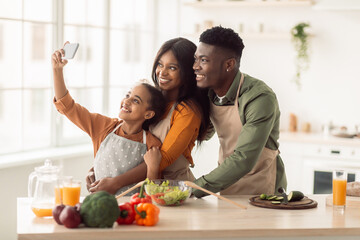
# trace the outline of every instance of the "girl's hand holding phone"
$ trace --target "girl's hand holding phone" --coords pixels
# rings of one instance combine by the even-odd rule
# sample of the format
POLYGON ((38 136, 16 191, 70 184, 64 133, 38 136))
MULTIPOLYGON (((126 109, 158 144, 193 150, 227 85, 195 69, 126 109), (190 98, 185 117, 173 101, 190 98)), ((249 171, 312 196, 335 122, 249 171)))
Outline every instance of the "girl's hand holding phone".
POLYGON ((79 43, 74 43, 70 44, 67 40, 64 45, 62 49, 60 49, 54 52, 52 59, 52 62, 53 68, 62 68, 68 63, 67 59, 73 59, 76 53, 79 46, 79 43))
MULTIPOLYGON (((65 52, 64 49, 58 49, 60 50, 56 50, 52 55, 52 65, 54 69, 62 69, 68 62, 68 60, 62 58, 65 56, 65 52)), ((64 47, 67 44, 69 44, 68 40, 66 43, 65 41, 64 47)))

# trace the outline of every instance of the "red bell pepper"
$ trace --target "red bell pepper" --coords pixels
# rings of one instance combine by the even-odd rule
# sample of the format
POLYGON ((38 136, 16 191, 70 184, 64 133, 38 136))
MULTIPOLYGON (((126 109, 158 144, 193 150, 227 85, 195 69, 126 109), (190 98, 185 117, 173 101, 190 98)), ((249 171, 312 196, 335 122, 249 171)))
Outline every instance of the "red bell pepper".
POLYGON ((142 203, 152 203, 152 201, 151 197, 144 192, 144 186, 146 183, 145 181, 143 185, 142 185, 139 193, 135 193, 135 194, 131 196, 130 202, 133 206, 142 203))
POLYGON ((117 220, 117 223, 120 224, 131 224, 133 223, 135 219, 135 215, 136 215, 134 210, 133 205, 128 202, 124 203, 119 205, 120 215, 117 220))

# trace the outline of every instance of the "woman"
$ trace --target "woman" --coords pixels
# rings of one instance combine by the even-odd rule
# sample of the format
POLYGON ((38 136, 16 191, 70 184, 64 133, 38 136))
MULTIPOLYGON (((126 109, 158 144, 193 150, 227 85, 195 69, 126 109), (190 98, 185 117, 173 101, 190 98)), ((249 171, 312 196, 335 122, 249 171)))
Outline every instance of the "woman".
POLYGON ((195 74, 192 68, 194 61, 194 56, 196 49, 196 45, 187 39, 181 38, 176 38, 168 41, 163 44, 158 52, 153 65, 152 78, 155 85, 160 88, 167 102, 167 110, 163 119, 157 124, 150 127, 150 131, 163 142, 160 151, 156 148, 152 148, 145 154, 144 159, 148 166, 148 170, 147 175, 151 180, 159 177, 167 179, 186 180, 192 181, 195 179, 189 168, 194 165, 191 153, 196 141, 200 144, 204 138, 210 123, 209 116, 209 102, 206 89, 202 90, 197 87, 195 74), (160 166, 152 170, 152 166, 160 166))

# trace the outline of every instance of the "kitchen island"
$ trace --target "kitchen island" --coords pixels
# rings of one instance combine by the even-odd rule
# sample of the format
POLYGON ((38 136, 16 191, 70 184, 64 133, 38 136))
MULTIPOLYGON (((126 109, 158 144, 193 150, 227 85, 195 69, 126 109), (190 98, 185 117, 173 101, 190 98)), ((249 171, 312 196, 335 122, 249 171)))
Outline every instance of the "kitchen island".
MULTIPOLYGON (((261 208, 250 205, 248 199, 252 196, 226 196, 233 200, 247 206, 246 210, 211 196, 201 199, 191 198, 186 201, 184 205, 175 207, 160 207, 160 219, 157 225, 153 227, 147 227, 134 225, 119 225, 115 224, 113 228, 107 229, 98 229, 81 227, 76 229, 69 229, 57 224, 52 218, 37 218, 30 209, 30 198, 17 198, 17 231, 18 239, 46 240, 82 239, 86 240, 99 239, 103 240, 110 239, 225 239, 243 239, 251 237, 251 239, 279 239, 279 237, 285 237, 284 239, 334 239, 360 239, 360 208, 354 207, 347 207, 345 212, 334 211, 332 207, 326 206, 326 195, 312 195, 308 197, 318 202, 317 208, 298 210, 289 210, 261 208)), ((130 198, 124 197, 118 202, 126 202, 130 198)))

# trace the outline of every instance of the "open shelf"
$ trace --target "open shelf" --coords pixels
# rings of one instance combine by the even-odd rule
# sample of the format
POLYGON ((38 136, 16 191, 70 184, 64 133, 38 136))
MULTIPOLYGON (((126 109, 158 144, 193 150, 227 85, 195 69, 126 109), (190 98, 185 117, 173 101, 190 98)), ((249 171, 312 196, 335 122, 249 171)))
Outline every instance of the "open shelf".
POLYGON ((195 7, 199 8, 208 7, 306 7, 310 6, 309 7, 313 5, 313 1, 309 0, 279 0, 275 1, 275 0, 262 1, 258 0, 259 1, 251 0, 237 0, 239 1, 233 0, 226 0, 228 1, 221 0, 217 0, 215 1, 201 1, 187 2, 183 4, 186 6, 195 7))
MULTIPOLYGON (((276 32, 272 33, 240 33, 240 37, 245 40, 289 40, 291 39, 291 35, 289 31, 289 33, 283 32, 276 32)), ((184 33, 183 36, 189 38, 194 39, 198 39, 200 35, 203 32, 198 32, 200 33, 184 33)))

